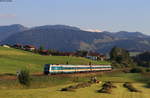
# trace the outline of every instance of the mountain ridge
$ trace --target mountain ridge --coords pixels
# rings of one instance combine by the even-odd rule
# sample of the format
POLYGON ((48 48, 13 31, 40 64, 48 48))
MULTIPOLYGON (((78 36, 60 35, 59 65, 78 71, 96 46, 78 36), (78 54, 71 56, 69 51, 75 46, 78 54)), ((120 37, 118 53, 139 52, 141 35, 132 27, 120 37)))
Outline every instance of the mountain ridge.
POLYGON ((1 41, 13 34, 15 34, 15 33, 23 31, 28 29, 29 28, 22 26, 24 25, 16 24, 11 24, 13 25, 0 26, 0 35, 3 35, 1 36, 0 37, 0 41, 1 41))
POLYGON ((43 46, 47 49, 54 49, 62 51, 75 51, 79 49, 82 49, 90 51, 94 51, 104 53, 108 53, 112 47, 116 46, 124 48, 130 51, 148 51, 150 48, 150 36, 144 34, 140 32, 133 32, 121 31, 114 33, 105 31, 101 32, 93 32, 85 31, 79 28, 71 26, 61 25, 44 25, 46 26, 41 26, 35 27, 18 32, 13 34, 0 43, 3 44, 14 44, 18 43, 23 44, 31 44, 36 46, 37 47, 43 46))

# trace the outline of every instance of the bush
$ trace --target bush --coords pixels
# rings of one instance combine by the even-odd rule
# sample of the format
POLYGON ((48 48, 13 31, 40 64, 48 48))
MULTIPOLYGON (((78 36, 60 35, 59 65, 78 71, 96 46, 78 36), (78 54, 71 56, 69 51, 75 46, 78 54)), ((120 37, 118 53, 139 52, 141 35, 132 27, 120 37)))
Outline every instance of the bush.
POLYGON ((129 71, 132 73, 143 73, 145 71, 141 68, 140 68, 136 67, 138 68, 133 68, 129 71))
POLYGON ((18 73, 18 77, 17 77, 19 81, 19 83, 23 85, 28 86, 30 85, 30 79, 29 70, 28 69, 24 69, 22 70, 18 73))

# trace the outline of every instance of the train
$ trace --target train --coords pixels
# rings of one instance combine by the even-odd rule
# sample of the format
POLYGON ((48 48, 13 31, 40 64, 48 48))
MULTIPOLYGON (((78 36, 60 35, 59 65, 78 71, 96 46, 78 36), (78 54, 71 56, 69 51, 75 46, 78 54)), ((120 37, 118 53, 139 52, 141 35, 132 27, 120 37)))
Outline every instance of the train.
POLYGON ((45 64, 44 69, 44 74, 53 74, 68 73, 74 73, 87 72, 102 71, 111 71, 112 70, 112 66, 110 65, 70 65, 56 64, 45 64))

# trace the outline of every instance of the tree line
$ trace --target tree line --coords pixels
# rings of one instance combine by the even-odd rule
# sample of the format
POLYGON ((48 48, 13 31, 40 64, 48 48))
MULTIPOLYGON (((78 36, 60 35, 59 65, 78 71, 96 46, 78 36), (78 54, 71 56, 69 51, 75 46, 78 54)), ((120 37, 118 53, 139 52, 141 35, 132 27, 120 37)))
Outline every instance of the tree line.
POLYGON ((118 68, 128 68, 129 66, 129 68, 133 67, 131 68, 136 67, 141 67, 150 68, 150 51, 147 51, 140 54, 136 56, 132 57, 130 56, 129 51, 126 50, 122 48, 117 47, 113 47, 111 51, 110 52, 110 60, 112 64, 113 67, 118 68))

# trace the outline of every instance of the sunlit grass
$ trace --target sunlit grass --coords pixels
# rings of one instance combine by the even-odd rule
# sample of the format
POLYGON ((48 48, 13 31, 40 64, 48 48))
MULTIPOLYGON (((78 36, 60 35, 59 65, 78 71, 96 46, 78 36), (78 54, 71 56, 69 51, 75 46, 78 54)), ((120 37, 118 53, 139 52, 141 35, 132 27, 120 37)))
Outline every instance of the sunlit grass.
POLYGON ((78 89, 74 92, 61 92, 60 89, 64 87, 69 86, 69 85, 58 86, 54 87, 47 88, 33 89, 14 90, 0 90, 0 97, 5 98, 149 98, 150 96, 149 91, 150 93, 150 89, 145 88, 144 89, 143 84, 139 83, 135 83, 134 86, 142 91, 142 93, 130 92, 125 88, 122 85, 122 83, 115 83, 114 85, 118 86, 117 87, 117 88, 112 89, 112 94, 107 94, 97 93, 96 91, 101 88, 100 84, 95 84, 90 87, 89 87, 78 89))
POLYGON ((0 47, 0 74, 5 73, 17 73, 15 72, 26 67, 28 67, 30 70, 30 72, 43 72, 43 65, 46 64, 66 64, 66 62, 69 62, 69 64, 86 64, 86 65, 90 63, 88 62, 92 62, 92 64, 109 64, 109 63, 105 61, 97 62, 99 61, 94 61, 87 59, 79 57, 75 57, 69 56, 71 57, 65 56, 42 56, 38 54, 35 54, 33 53, 20 50, 17 49, 7 48, 0 47))

